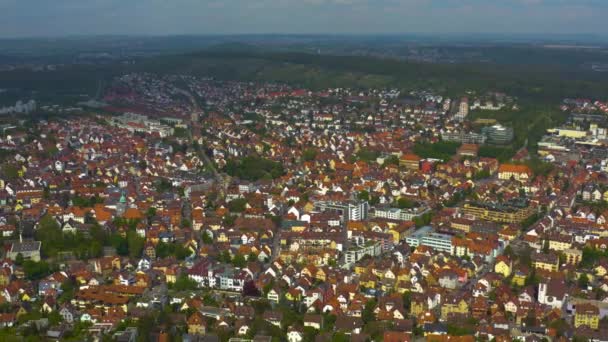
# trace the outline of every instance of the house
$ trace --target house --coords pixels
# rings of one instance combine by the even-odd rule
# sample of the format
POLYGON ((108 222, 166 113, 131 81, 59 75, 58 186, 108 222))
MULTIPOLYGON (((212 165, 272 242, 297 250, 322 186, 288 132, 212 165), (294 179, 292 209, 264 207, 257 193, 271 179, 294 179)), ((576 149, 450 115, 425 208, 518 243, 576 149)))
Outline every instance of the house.
POLYGON ((569 264, 573 265, 577 265, 581 262, 583 253, 581 250, 577 249, 566 249, 562 251, 562 252, 566 259, 566 263, 569 264))
POLYGON ((407 342, 411 341, 411 334, 406 332, 390 331, 385 331, 383 337, 383 341, 386 342, 407 342))
POLYGON ((41 241, 20 241, 12 243, 10 250, 7 254, 8 258, 14 261, 16 260, 18 255, 22 256, 24 260, 31 260, 37 262, 41 261, 40 255, 41 241))
POLYGON ((557 272, 559 268, 559 258, 556 254, 552 253, 547 254, 541 253, 536 253, 532 255, 532 261, 534 268, 548 271, 557 272))
POLYGON ((499 274, 500 274, 505 278, 509 277, 512 271, 512 262, 510 259, 503 255, 497 257, 496 262, 494 267, 494 271, 499 274))
POLYGON ((363 322, 361 318, 356 317, 352 317, 341 315, 336 318, 335 325, 335 329, 349 335, 352 334, 357 334, 361 333, 363 326, 363 322))
POLYGON ((568 295, 567 292, 567 287, 564 280, 556 279, 550 279, 550 280, 539 283, 538 288, 538 299, 539 303, 548 305, 554 308, 562 309, 566 299, 568 295))
POLYGON ((441 319, 445 321, 449 318, 450 315, 455 314, 468 315, 469 311, 469 306, 467 302, 463 298, 459 298, 453 295, 447 295, 445 302, 441 306, 441 319))
POLYGON ((317 330, 321 330, 323 326, 323 318, 321 315, 313 314, 306 314, 303 319, 304 327, 311 327, 317 330))
POLYGON ((70 323, 70 324, 74 322, 74 314, 66 305, 59 310, 59 314, 66 323, 70 323))
POLYGON ((196 311, 188 318, 187 323, 188 329, 188 333, 194 335, 204 335, 206 331, 206 323, 202 314, 198 311, 196 311))
POLYGON ((593 304, 581 303, 576 306, 576 310, 574 320, 574 324, 575 328, 582 326, 587 326, 592 329, 597 330, 599 326, 600 315, 599 308, 593 304))
POLYGON ((9 284, 11 279, 11 275, 12 273, 10 268, 6 267, 1 267, 0 270, 0 286, 5 286, 9 284))
POLYGON ((0 327, 3 328, 11 327, 15 324, 16 320, 16 315, 13 313, 0 313, 0 327))
POLYGON ((242 336, 247 335, 251 329, 249 321, 248 321, 244 319, 240 319, 236 321, 234 326, 235 332, 237 335, 242 336))
POLYGON ((280 299, 280 296, 278 288, 273 288, 269 290, 266 296, 267 298, 270 302, 279 303, 280 299))
POLYGON ((511 164, 503 164, 499 166, 498 174, 498 178, 502 180, 508 180, 512 178, 518 181, 527 181, 532 177, 533 173, 531 169, 527 165, 511 164))
POLYGON ((268 311, 268 310, 264 312, 263 317, 264 320, 278 327, 281 327, 281 322, 283 318, 283 316, 281 312, 277 311, 268 311))
POLYGON ((420 164, 421 158, 418 156, 414 154, 404 154, 399 160, 399 165, 404 167, 405 169, 410 170, 417 170, 420 168, 420 164))
POLYGON ((454 289, 457 287, 458 283, 458 275, 455 271, 451 270, 444 270, 441 274, 438 280, 440 286, 444 288, 450 289, 454 289))
POLYGON ((287 341, 290 342, 302 342, 304 337, 303 331, 299 328, 293 326, 288 329, 287 334, 287 341))

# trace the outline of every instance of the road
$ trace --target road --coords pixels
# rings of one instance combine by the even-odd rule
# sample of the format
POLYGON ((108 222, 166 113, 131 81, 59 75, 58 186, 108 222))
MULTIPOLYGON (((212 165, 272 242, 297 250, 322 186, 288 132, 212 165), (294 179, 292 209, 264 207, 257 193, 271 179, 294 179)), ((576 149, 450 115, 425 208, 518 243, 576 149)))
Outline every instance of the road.
MULTIPOLYGON (((220 188, 220 197, 222 197, 226 194, 229 182, 229 179, 220 173, 216 168, 214 164, 210 159, 205 152, 204 147, 200 147, 202 148, 197 151, 199 157, 205 165, 208 165, 213 175, 214 179, 220 188)), ((198 103, 192 94, 188 91, 176 87, 176 91, 187 97, 190 101, 194 112, 202 112, 198 103)), ((189 135, 190 141, 193 141, 193 134, 192 129, 193 125, 191 124, 188 131, 189 135)))

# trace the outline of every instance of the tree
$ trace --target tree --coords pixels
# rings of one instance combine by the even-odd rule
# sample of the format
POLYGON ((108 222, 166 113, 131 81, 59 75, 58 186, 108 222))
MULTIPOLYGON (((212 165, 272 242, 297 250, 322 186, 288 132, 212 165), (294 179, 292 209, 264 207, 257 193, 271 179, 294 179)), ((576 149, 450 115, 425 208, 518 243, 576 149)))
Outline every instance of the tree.
POLYGON ((230 263, 232 259, 229 251, 225 250, 219 254, 218 259, 219 262, 228 263, 230 263))
POLYGON ((47 262, 43 261, 37 262, 31 260, 27 260, 23 262, 24 271, 25 275, 28 280, 38 280, 47 276, 51 273, 51 267, 47 262))
POLYGON ((398 208, 404 209, 408 208, 412 208, 415 206, 415 202, 412 201, 404 197, 402 197, 397 200, 397 204, 398 208))
POLYGON ((244 212, 246 208, 247 202, 247 200, 243 198, 237 198, 227 203, 227 208, 231 211, 229 212, 239 213, 244 212))
POLYGON ((2 168, 2 173, 6 180, 14 180, 18 178, 19 176, 19 168, 16 166, 12 164, 5 164, 2 168))
POLYGON ((256 156, 248 156, 238 160, 232 159, 227 162, 224 169, 230 176, 237 177, 244 180, 255 181, 262 179, 274 179, 284 175, 285 171, 283 166, 281 163, 256 156))
POLYGON ((372 299, 368 300, 364 307, 362 314, 362 319, 364 323, 367 323, 372 321, 375 320, 375 316, 374 311, 377 305, 377 303, 375 299, 372 299))
POLYGON ((504 250, 503 254, 508 257, 511 258, 514 256, 512 247, 509 245, 507 245, 504 250))
POLYGON ((15 264, 18 266, 19 266, 23 265, 24 259, 23 255, 22 253, 18 253, 15 260, 15 264))
POLYGON ((345 333, 341 332, 336 332, 333 337, 332 340, 332 342, 349 342, 350 340, 350 339, 345 333))
POLYGON ((185 275, 180 275, 173 284, 169 283, 170 286, 173 290, 178 291, 185 291, 194 290, 197 288, 198 284, 187 276, 185 275))
POLYGON ((579 287, 585 289, 588 287, 589 283, 589 279, 587 275, 583 273, 579 276, 577 283, 579 287))
POLYGON ((232 264, 236 267, 242 268, 243 267, 246 265, 246 260, 244 256, 240 254, 236 254, 233 259, 232 262, 232 264))
POLYGON ((146 212, 146 216, 148 220, 149 221, 153 219, 156 215, 157 213, 157 209, 154 207, 150 207, 146 212))
POLYGON ((411 292, 407 291, 406 293, 405 291, 402 297, 403 301, 404 309, 406 312, 409 312, 411 307, 411 292))
POLYGON ((311 161, 315 159, 317 155, 317 151, 315 149, 309 148, 305 150, 304 150, 302 154, 302 157, 303 161, 311 161))
POLYGON ((205 230, 205 231, 202 232, 201 237, 203 244, 207 244, 208 245, 213 244, 213 238, 211 237, 211 233, 210 233, 205 230))
POLYGON ((358 193, 357 198, 362 201, 368 201, 370 200, 370 196, 368 191, 367 190, 363 190, 358 193))
POLYGON ((135 258, 141 257, 144 245, 145 245, 145 239, 137 234, 137 232, 133 231, 129 231, 127 234, 127 238, 128 254, 130 257, 135 258))
POLYGON ((257 260, 258 256, 252 251, 253 252, 250 252, 247 258, 247 261, 253 261, 257 260))

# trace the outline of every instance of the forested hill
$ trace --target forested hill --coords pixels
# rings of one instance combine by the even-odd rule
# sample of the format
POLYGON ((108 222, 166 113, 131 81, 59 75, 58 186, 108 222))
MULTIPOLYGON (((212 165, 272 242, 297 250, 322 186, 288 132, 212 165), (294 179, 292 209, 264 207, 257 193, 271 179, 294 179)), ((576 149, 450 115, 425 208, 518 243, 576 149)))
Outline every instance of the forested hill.
POLYGON ((499 65, 486 63, 470 64, 434 64, 368 57, 320 55, 303 53, 265 52, 258 49, 240 48, 236 46, 218 48, 177 56, 165 56, 148 60, 138 66, 145 70, 166 73, 188 73, 213 76, 222 79, 238 79, 287 82, 313 88, 324 88, 329 86, 368 87, 382 87, 391 86, 408 89, 412 88, 429 87, 455 94, 461 94, 467 90, 500 90, 527 99, 538 101, 557 101, 565 97, 596 97, 603 98, 608 92, 608 79, 604 74, 556 65, 552 65, 549 60, 546 66, 532 65, 499 65))
POLYGON ((69 96, 84 94, 94 95, 100 80, 109 81, 115 76, 130 72, 149 72, 167 74, 188 74, 213 77, 224 80, 278 81, 315 89, 331 87, 395 87, 407 90, 412 89, 431 88, 452 96, 462 95, 466 90, 491 90, 502 91, 518 97, 523 101, 554 104, 565 97, 604 98, 608 91, 608 80, 605 73, 588 71, 556 65, 511 65, 483 63, 469 64, 434 64, 368 57, 321 55, 293 52, 277 52, 240 44, 223 45, 194 53, 135 59, 133 63, 64 66, 55 70, 39 71, 16 70, 0 72, 0 88, 18 88, 37 92, 48 97, 69 96))

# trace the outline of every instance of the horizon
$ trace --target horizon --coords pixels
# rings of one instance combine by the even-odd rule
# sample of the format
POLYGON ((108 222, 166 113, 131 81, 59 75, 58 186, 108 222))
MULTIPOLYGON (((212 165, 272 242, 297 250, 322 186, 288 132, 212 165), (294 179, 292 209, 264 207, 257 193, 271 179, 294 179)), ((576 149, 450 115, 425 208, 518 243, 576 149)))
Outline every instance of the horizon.
POLYGON ((42 38, 58 38, 76 36, 170 36, 208 35, 213 36, 256 35, 428 35, 525 35, 560 36, 567 35, 608 37, 608 26, 604 22, 608 9, 608 3, 600 0, 504 0, 490 2, 478 0, 262 0, 255 2, 243 0, 209 1, 175 0, 171 2, 159 0, 135 0, 128 2, 113 0, 101 0, 84 3, 73 0, 59 0, 47 3, 34 0, 0 0, 0 38, 7 39, 42 38))

